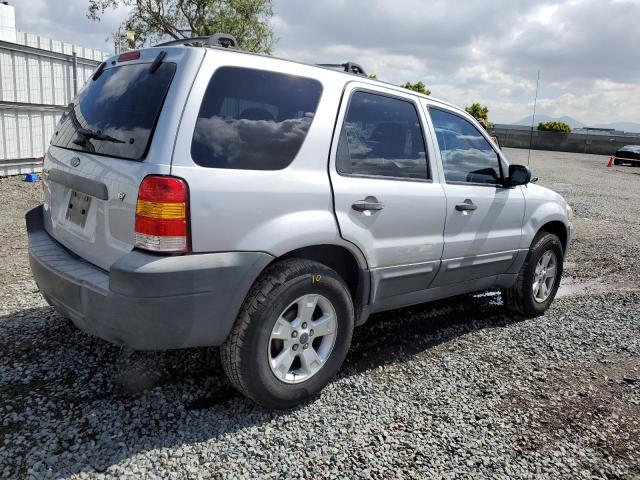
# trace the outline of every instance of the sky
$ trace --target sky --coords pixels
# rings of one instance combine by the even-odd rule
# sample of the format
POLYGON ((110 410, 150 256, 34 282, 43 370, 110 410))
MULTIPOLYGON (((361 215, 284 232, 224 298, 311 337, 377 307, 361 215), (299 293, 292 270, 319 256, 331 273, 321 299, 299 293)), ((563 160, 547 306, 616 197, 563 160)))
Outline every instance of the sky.
MULTIPOLYGON (((311 63, 335 63, 349 60, 361 64, 368 73, 376 73, 378 78, 395 84, 424 81, 434 96, 463 107, 477 101, 488 106, 490 119, 497 123, 513 123, 532 113, 537 71, 541 70, 537 112, 555 117, 567 115, 589 125, 627 121, 640 123, 640 0, 353 0, 274 0, 273 28, 278 40, 274 55, 311 63)), ((87 0, 9 0, 16 8, 18 29, 112 52, 110 37, 127 13, 126 8, 108 11, 99 24, 86 19, 87 0)))

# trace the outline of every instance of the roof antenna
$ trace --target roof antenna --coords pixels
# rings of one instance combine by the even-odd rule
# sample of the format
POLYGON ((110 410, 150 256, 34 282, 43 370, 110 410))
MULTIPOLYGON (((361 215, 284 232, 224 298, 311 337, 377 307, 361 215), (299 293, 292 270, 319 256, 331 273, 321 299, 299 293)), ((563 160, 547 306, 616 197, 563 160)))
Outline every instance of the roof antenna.
POLYGON ((537 74, 537 78, 535 96, 533 110, 533 114, 531 123, 530 136, 529 150, 528 152, 527 167, 529 167, 531 153, 532 145, 533 131, 535 119, 536 109, 537 103, 538 91, 540 76, 540 69, 538 69, 537 74))

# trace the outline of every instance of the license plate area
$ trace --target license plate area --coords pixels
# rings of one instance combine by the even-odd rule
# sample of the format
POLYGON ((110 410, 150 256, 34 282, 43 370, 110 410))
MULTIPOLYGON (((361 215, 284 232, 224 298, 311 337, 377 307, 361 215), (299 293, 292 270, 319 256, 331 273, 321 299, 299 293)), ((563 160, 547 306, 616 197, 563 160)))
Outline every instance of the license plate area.
POLYGON ((72 223, 81 227, 84 228, 87 220, 88 214, 92 199, 92 197, 81 192, 72 191, 66 213, 66 219, 72 223))

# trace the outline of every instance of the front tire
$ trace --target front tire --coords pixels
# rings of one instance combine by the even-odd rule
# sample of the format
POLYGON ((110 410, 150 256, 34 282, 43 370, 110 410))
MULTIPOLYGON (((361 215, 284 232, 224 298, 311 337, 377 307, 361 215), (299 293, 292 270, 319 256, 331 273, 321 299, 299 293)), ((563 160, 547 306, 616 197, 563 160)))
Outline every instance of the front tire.
POLYGON ((339 370, 350 347, 354 324, 354 310, 352 300, 344 281, 335 271, 320 263, 302 259, 288 259, 270 266, 256 282, 249 293, 228 338, 221 348, 222 365, 231 383, 243 394, 266 408, 287 408, 306 400, 321 390, 339 370))
POLYGON ((505 308, 509 311, 528 317, 534 317, 543 315, 555 298, 561 279, 563 268, 563 253, 562 243, 556 235, 542 231, 535 236, 526 259, 513 286, 502 290, 502 296, 505 308))

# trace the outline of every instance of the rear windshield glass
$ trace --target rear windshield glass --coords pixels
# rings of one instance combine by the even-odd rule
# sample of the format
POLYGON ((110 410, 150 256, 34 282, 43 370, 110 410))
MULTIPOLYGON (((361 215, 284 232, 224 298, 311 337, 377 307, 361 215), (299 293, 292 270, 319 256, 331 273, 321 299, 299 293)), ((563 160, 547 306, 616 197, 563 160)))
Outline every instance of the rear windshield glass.
POLYGON ((204 167, 261 170, 276 170, 286 168, 298 153, 312 122, 322 91, 322 85, 317 80, 280 73, 235 67, 221 67, 211 78, 199 112, 191 148, 191 152, 194 162, 204 167))
POLYGON ((154 73, 150 74, 150 64, 137 64, 121 66, 105 70, 96 80, 89 80, 86 86, 81 90, 75 103, 70 105, 63 115, 52 140, 53 145, 69 149, 135 160, 141 160, 145 155, 167 92, 176 70, 175 63, 163 63, 154 73))

